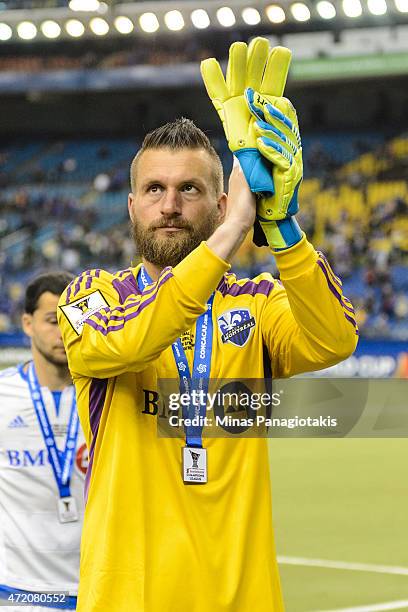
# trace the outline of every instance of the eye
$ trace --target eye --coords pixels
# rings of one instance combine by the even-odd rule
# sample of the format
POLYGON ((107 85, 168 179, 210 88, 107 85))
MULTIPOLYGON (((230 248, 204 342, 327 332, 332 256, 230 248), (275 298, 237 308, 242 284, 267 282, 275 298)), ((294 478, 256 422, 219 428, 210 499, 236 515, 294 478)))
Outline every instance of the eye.
POLYGON ((199 191, 197 187, 195 185, 191 184, 186 184, 182 187, 182 191, 193 194, 194 193, 199 193, 199 191))
POLYGON ((153 184, 148 186, 147 191, 150 193, 157 194, 155 193, 160 193, 162 189, 161 185, 157 184, 153 184))

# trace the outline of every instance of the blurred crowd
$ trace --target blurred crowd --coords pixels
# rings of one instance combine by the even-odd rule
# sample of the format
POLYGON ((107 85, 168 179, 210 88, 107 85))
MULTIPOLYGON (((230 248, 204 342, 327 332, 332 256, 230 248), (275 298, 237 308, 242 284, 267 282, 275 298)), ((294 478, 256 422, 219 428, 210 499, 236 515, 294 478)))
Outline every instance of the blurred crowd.
POLYGON ((21 253, 15 258, 8 258, 4 252, 0 253, 0 332, 19 328, 25 287, 28 279, 34 275, 36 270, 41 271, 57 269, 63 269, 77 272, 88 267, 97 265, 107 269, 112 268, 112 263, 119 268, 127 268, 134 257, 133 242, 128 235, 126 224, 107 233, 92 230, 86 223, 76 222, 67 232, 63 226, 63 220, 60 219, 59 227, 54 236, 37 245, 30 236, 21 253))
POLYGON ((73 56, 61 54, 31 55, 9 55, 0 57, 0 71, 38 72, 50 70, 99 69, 105 69, 139 65, 159 65, 178 64, 190 62, 198 62, 203 59, 212 56, 213 52, 198 44, 193 40, 186 40, 178 49, 172 38, 172 44, 166 47, 166 43, 161 44, 160 48, 152 46, 139 44, 129 49, 110 52, 100 52, 88 50, 81 54, 73 56))
POLYGON ((396 336, 408 338, 408 137, 401 137, 381 144, 371 151, 362 143, 355 143, 359 154, 353 162, 339 166, 326 154, 309 159, 309 169, 315 176, 319 176, 317 196, 313 191, 306 197, 303 209, 304 221, 303 225, 314 238, 315 245, 323 250, 333 264, 337 273, 343 280, 346 293, 355 306, 360 327, 366 336, 390 336, 395 332, 396 336))
MULTIPOLYGON (((389 166, 371 174, 355 166, 339 166, 326 150, 315 167, 318 177, 306 179, 300 192, 301 200, 300 223, 315 246, 325 252, 335 271, 343 280, 345 293, 354 303, 362 334, 367 336, 408 337, 408 226, 408 191, 404 192, 408 183, 408 175, 400 167, 399 182, 381 182, 384 173, 394 169, 389 166)), ((40 270, 63 268, 75 273, 90 267, 102 267, 113 270, 122 269, 137 262, 133 242, 129 235, 126 204, 128 189, 128 176, 112 164, 112 169, 97 174, 75 193, 71 183, 63 190, 64 178, 77 172, 78 161, 70 155, 45 172, 29 175, 32 186, 8 187, 0 197, 1 220, 0 227, 0 332, 18 327, 24 289, 28 278, 40 270), (51 193, 55 184, 63 189, 59 194, 51 193)), ((265 269, 277 274, 274 260, 268 249, 255 249, 249 236, 233 265, 239 276, 254 276, 265 269)), ((109 159, 109 150, 98 153, 99 159, 109 159)), ((309 160, 308 176, 312 173, 309 160)), ((3 151, 3 162, 8 159, 3 151)))
POLYGON ((351 299, 356 310, 359 326, 366 336, 388 336, 392 333, 394 325, 399 324, 399 331, 404 326, 408 339, 408 302, 407 247, 402 245, 395 234, 399 232, 398 225, 408 213, 408 201, 398 198, 379 205, 372 210, 372 216, 368 224, 353 224, 353 234, 347 232, 347 220, 345 214, 344 225, 333 226, 328 223, 322 247, 333 264, 337 274, 342 278, 346 295, 351 299), (388 214, 391 209, 395 211, 392 224, 394 229, 387 227, 389 221, 388 214))
MULTIPOLYGON (((0 332, 19 327, 19 319, 22 307, 24 291, 28 279, 41 270, 63 269, 76 273, 88 267, 126 268, 134 257, 134 247, 125 222, 112 229, 104 231, 96 229, 100 216, 95 201, 88 205, 81 198, 56 196, 50 198, 45 190, 32 196, 27 189, 19 189, 6 201, 0 201, 0 209, 5 212, 0 223, 0 242, 3 237, 10 248, 0 250, 0 332), (12 233, 7 226, 8 219, 15 221, 12 233)), ((121 191, 116 194, 123 200, 123 219, 126 215, 126 192, 121 191)))

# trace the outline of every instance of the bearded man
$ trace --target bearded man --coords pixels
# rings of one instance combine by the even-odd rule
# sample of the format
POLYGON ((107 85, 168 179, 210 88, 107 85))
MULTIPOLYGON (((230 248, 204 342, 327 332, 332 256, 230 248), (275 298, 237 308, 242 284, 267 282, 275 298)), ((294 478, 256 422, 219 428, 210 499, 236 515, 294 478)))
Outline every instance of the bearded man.
POLYGON ((229 271, 231 259, 254 223, 257 203, 239 166, 233 167, 227 196, 223 191, 222 163, 206 136, 191 120, 181 119, 148 133, 131 166, 131 190, 128 205, 135 241, 143 263, 114 274, 98 269, 84 272, 68 286, 60 302, 59 321, 77 394, 78 408, 89 449, 90 461, 86 479, 86 506, 82 542, 78 612, 195 612, 282 611, 283 605, 273 537, 267 444, 265 439, 206 438, 204 429, 186 427, 186 439, 157 436, 157 422, 166 415, 158 394, 158 380, 174 378, 186 384, 195 377, 242 378, 287 377, 297 373, 327 367, 349 356, 356 346, 356 330, 351 311, 326 260, 314 250, 303 233, 295 246, 274 251, 282 282, 265 273, 252 280, 239 280, 229 271))

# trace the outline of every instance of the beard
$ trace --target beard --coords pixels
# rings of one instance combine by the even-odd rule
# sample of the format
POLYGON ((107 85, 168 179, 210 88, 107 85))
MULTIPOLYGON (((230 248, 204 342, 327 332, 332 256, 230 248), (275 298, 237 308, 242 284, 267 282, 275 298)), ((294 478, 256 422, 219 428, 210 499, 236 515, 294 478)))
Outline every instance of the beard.
POLYGON ((52 351, 46 349, 33 339, 33 343, 35 347, 45 360, 60 369, 64 370, 68 370, 68 362, 66 354, 60 356, 54 355, 52 351))
POLYGON ((147 227, 143 227, 140 222, 131 221, 131 233, 139 255, 152 264, 162 269, 168 266, 174 267, 179 263, 192 251, 199 246, 201 242, 206 240, 212 235, 219 224, 219 212, 217 207, 210 212, 193 225, 177 215, 172 215, 152 223, 147 227), (155 230, 164 227, 182 228, 180 232, 169 233, 165 236, 158 236, 155 230))

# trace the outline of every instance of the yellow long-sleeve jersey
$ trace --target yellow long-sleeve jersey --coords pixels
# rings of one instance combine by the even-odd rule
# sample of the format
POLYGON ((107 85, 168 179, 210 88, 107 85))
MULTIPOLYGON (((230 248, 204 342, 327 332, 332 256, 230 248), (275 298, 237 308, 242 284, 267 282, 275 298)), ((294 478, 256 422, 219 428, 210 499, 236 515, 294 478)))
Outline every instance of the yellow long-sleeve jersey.
POLYGON ((137 285, 138 267, 113 274, 100 270, 84 272, 68 286, 60 300, 59 321, 75 385, 80 419, 89 446, 90 460, 86 481, 86 507, 82 541, 78 612, 276 612, 284 610, 274 546, 266 439, 203 439, 208 450, 209 482, 202 485, 184 485, 181 475, 181 449, 186 443, 178 438, 165 438, 157 436, 157 420, 162 416, 151 399, 160 378, 178 378, 171 343, 190 330, 189 341, 183 343, 191 369, 194 350, 195 320, 205 311, 207 298, 215 291, 212 315, 214 327, 211 363, 211 378, 262 378, 271 366, 273 377, 286 377, 301 372, 326 367, 348 357, 356 347, 357 331, 352 306, 342 293, 341 284, 324 258, 304 239, 297 245, 276 255, 282 281, 264 273, 252 280, 237 280, 227 265, 203 243, 176 267, 163 269, 158 282, 142 291, 137 285), (237 309, 249 312, 252 323, 245 341, 228 341, 219 324, 220 317, 237 309))

